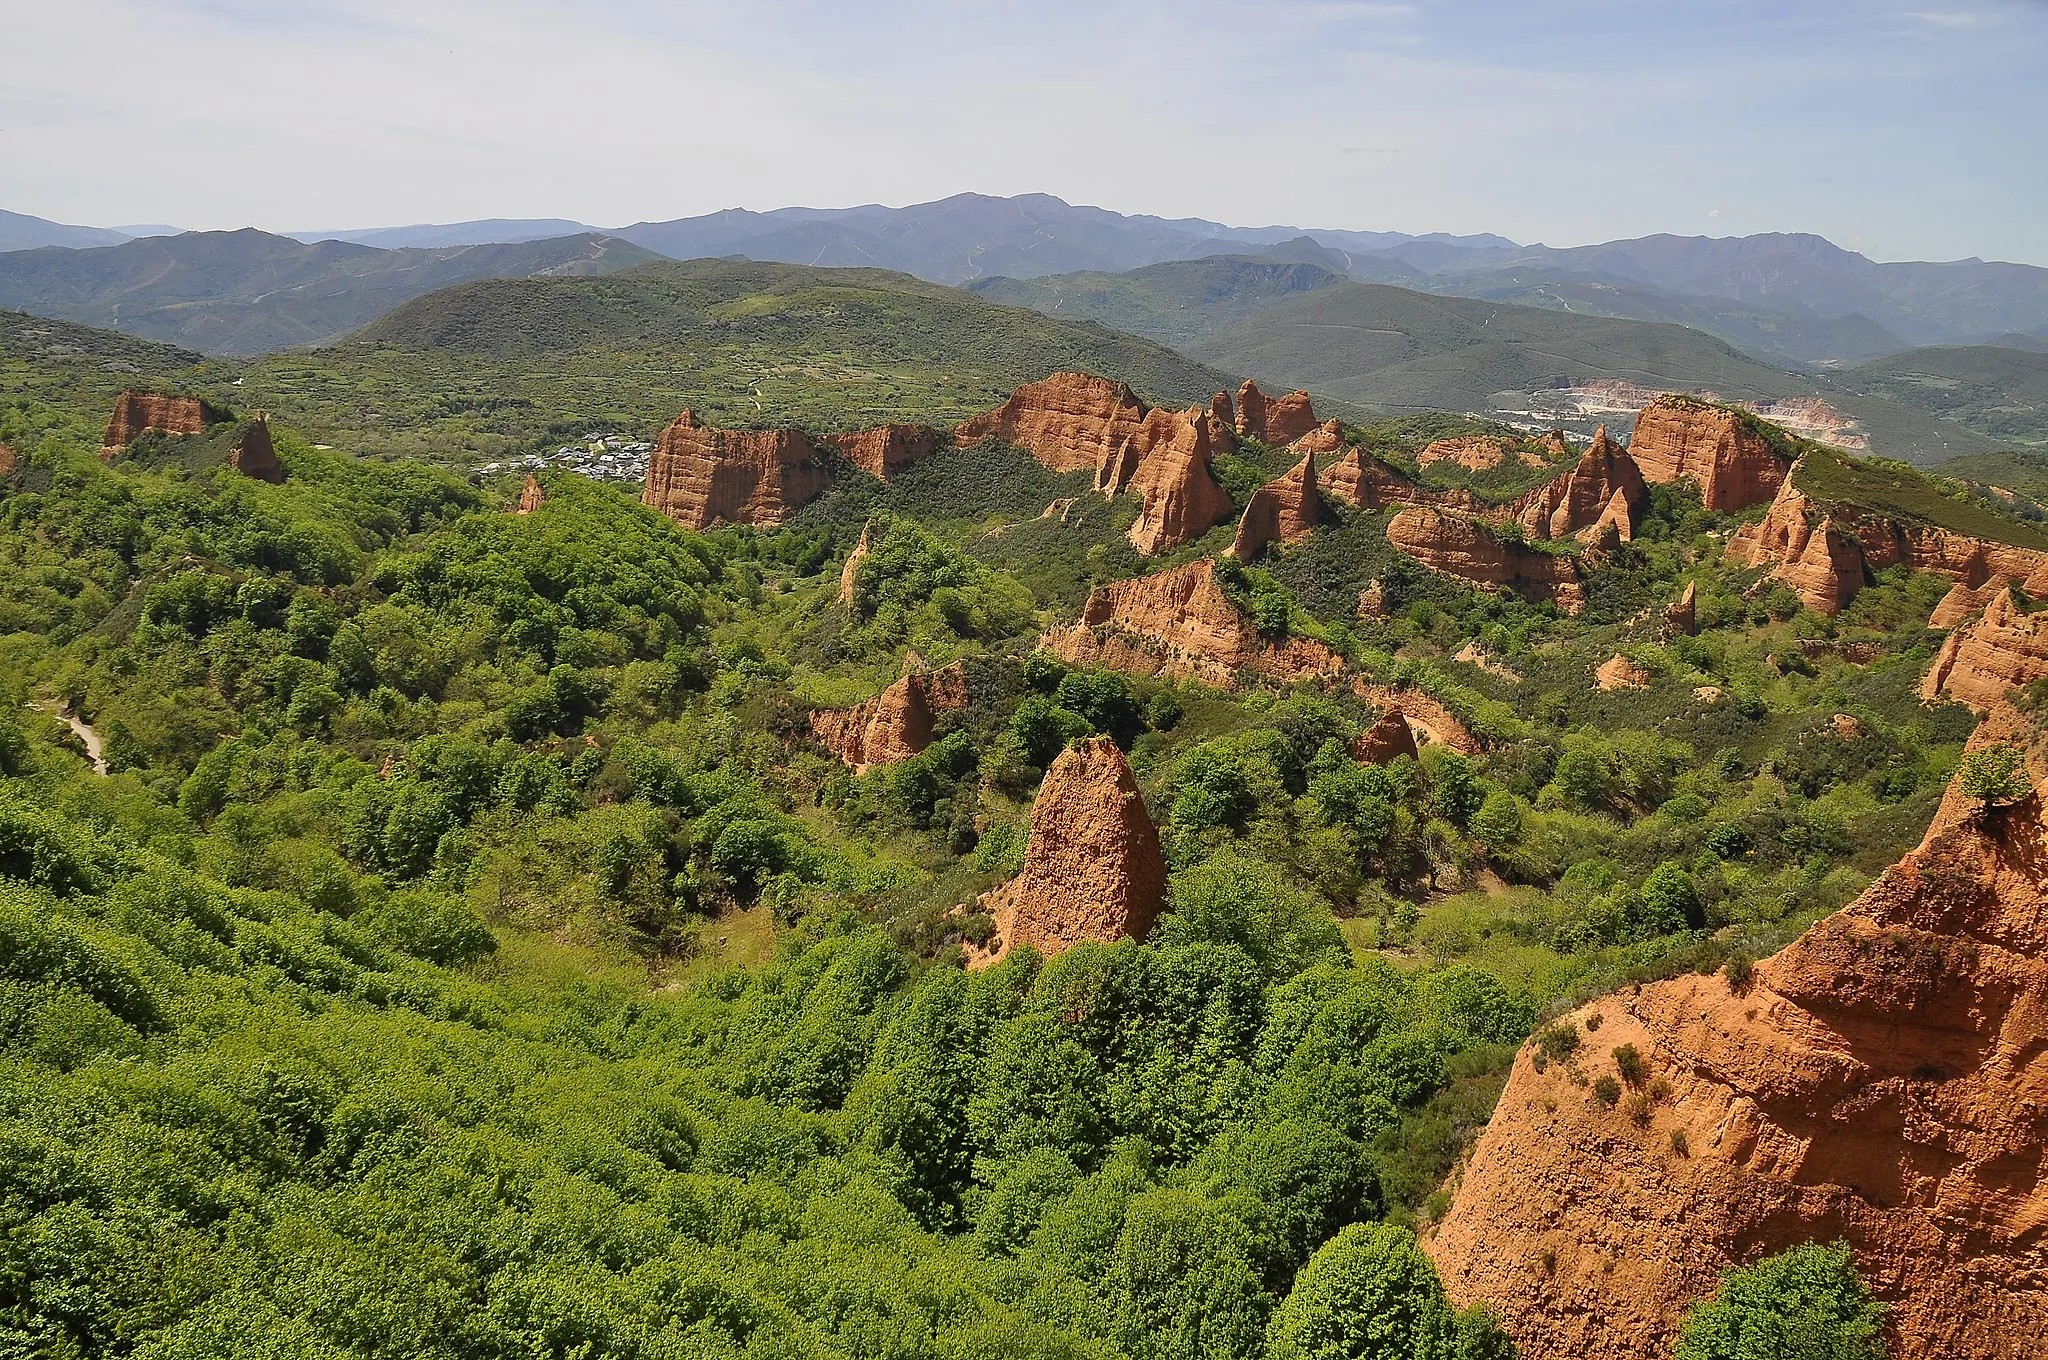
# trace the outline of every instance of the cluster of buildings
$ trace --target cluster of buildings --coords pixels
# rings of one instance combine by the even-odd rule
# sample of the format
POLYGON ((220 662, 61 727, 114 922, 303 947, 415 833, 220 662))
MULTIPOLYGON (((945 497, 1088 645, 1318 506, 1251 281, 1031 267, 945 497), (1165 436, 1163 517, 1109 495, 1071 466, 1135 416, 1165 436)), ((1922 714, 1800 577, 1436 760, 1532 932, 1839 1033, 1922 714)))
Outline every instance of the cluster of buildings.
POLYGON ((563 445, 551 453, 523 455, 486 464, 475 470, 478 476, 489 476, 504 473, 533 473, 549 469, 572 471, 594 479, 644 484, 653 443, 631 439, 619 433, 591 433, 576 443, 563 445))

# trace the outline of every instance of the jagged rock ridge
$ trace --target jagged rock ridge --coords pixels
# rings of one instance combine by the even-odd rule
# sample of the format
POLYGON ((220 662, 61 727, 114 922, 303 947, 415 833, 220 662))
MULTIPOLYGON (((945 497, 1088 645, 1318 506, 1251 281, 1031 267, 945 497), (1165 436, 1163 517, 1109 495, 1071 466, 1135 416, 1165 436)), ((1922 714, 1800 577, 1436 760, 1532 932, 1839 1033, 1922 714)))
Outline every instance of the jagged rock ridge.
POLYGON ((1696 481, 1706 508, 1730 513, 1771 500, 1786 477, 1789 465, 1756 429, 1753 416, 1686 396, 1666 393, 1641 408, 1628 448, 1646 481, 1660 484, 1685 477, 1696 481))
POLYGON ((2048 612, 2024 613, 2010 588, 2001 588, 1979 617, 1950 633, 1921 684, 1920 698, 1930 702, 1947 697, 1984 711, 2008 697, 2011 690, 2048 677, 2048 612))
POLYGON ((1274 446, 1286 446, 1315 430, 1318 424, 1309 393, 1298 390, 1277 398, 1267 397, 1253 380, 1247 379, 1238 392, 1237 433, 1274 446))
POLYGON ((905 760, 924 750, 932 740, 939 715, 965 708, 970 700, 965 668, 957 662, 935 671, 911 671, 871 700, 847 709, 818 711, 811 715, 812 731, 819 741, 859 774, 874 766, 905 760))
POLYGON ((1510 589, 1534 600, 1553 600, 1566 613, 1577 613, 1585 606, 1579 566, 1573 558, 1502 540, 1487 523, 1420 504, 1403 510, 1387 525, 1388 543, 1431 569, 1480 585, 1510 589))
POLYGON ((1249 561, 1270 543, 1296 544, 1308 538, 1323 518, 1314 451, 1305 451, 1300 462, 1288 473, 1261 486, 1248 500, 1229 554, 1241 561, 1249 561))
POLYGON ((1855 901, 1758 966, 1741 990, 1725 974, 1691 975, 1607 996, 1562 1019, 1582 1043, 1572 1060, 1541 1062, 1534 1042, 1519 1054, 1496 1112, 1428 1245, 1455 1299, 1494 1304, 1527 1360, 1621 1360, 1665 1352, 1684 1309, 1714 1288, 1718 1271, 1803 1241, 1847 1239, 1876 1294, 1891 1303, 1894 1360, 2001 1360, 2040 1353, 2048 1328, 2048 1189, 2040 1181, 2048 1138, 2048 829, 2042 818, 2048 771, 2037 728, 2001 704, 1969 744, 2022 746, 2031 792, 2008 806, 1986 807, 1952 785, 1923 842, 1855 901), (1634 1084, 1613 1108, 1589 1090, 1589 1078, 1616 1075, 1623 1044, 1641 1058, 1634 1084))

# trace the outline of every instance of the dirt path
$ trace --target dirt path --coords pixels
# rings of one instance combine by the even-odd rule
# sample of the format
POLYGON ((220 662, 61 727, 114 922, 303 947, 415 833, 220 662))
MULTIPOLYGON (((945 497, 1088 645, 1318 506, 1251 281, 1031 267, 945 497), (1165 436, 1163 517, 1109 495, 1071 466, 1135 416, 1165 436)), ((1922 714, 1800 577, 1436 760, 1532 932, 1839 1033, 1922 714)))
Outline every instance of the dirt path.
POLYGON ((102 740, 94 729, 72 714, 62 702, 54 700, 43 704, 32 704, 28 706, 50 714, 66 724, 85 746, 88 758, 96 774, 104 776, 110 773, 104 753, 102 740))

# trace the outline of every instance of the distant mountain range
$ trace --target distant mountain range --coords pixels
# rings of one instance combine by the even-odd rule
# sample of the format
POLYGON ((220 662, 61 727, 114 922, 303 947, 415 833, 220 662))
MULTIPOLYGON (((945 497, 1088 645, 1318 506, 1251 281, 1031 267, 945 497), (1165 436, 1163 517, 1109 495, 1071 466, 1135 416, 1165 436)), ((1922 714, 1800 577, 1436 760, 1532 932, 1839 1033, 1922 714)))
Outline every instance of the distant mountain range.
POLYGON ((245 355, 338 339, 406 301, 450 285, 488 278, 600 274, 653 261, 661 257, 617 238, 585 234, 527 243, 392 250, 335 241, 308 244, 250 229, 143 238, 87 249, 51 247, 0 254, 0 307, 101 327, 216 354, 245 355))

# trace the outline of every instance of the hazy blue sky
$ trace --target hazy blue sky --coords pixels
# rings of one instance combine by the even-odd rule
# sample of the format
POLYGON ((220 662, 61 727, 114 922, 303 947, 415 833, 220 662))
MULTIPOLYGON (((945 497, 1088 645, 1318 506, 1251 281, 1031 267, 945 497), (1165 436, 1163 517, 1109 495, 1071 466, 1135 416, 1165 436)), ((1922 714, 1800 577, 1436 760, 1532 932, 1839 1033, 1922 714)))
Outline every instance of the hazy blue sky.
POLYGON ((76 222, 334 228, 499 216, 563 216, 610 226, 740 206, 904 204, 960 191, 1044 192, 1120 210, 1258 224, 1497 233, 1561 246, 1657 232, 1732 236, 1767 230, 1813 231, 1882 259, 1979 256, 2048 264, 2048 0, 1726 0, 1356 3, 1345 0, 1039 0, 1032 4, 473 0, 0 0, 0 207, 76 222))

